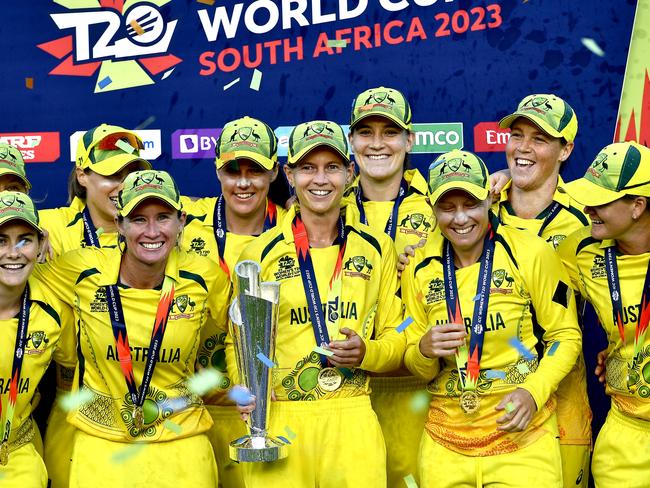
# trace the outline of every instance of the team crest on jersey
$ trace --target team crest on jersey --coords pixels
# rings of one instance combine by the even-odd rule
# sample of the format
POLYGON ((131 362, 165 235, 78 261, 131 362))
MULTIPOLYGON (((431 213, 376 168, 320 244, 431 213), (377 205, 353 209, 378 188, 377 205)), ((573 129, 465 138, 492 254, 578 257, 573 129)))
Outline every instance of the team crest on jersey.
POLYGON ((426 238, 431 227, 431 224, 424 214, 420 213, 414 213, 408 215, 401 221, 399 225, 401 233, 418 235, 421 238, 426 238))
POLYGON ((547 242, 552 244, 555 250, 556 249, 562 241, 566 238, 566 235, 558 234, 559 235, 554 235, 549 237, 546 241, 547 242))
POLYGON ((210 253, 209 252, 208 250, 204 250, 206 244, 205 240, 200 237, 197 237, 192 240, 190 244, 190 250, 195 253, 202 256, 206 256, 210 253))
POLYGON ((292 278, 300 275, 300 270, 298 266, 296 266, 296 260, 292 257, 288 256, 284 256, 278 260, 278 270, 274 274, 275 280, 279 281, 280 280, 292 278))
POLYGON ((170 310, 169 320, 189 319, 194 316, 194 311, 196 304, 189 295, 185 294, 175 297, 170 310))
POLYGON ((25 349, 25 353, 29 355, 35 355, 42 354, 45 350, 49 342, 49 340, 45 331, 40 330, 31 332, 27 337, 26 345, 25 349))
POLYGON ((495 287, 490 289, 490 293, 494 293, 509 294, 513 293, 513 289, 514 279, 511 275, 509 275, 505 269, 497 269, 492 272, 492 283, 495 287))
POLYGON ((108 310, 106 293, 106 289, 104 287, 100 287, 96 290, 94 299, 90 303, 90 312, 94 313, 99 312, 107 312, 108 310))
POLYGON ((591 269, 591 273, 592 279, 601 278, 606 277, 605 258, 602 256, 594 256, 593 265, 591 269))
POLYGON ((344 265, 344 272, 345 276, 354 277, 360 277, 365 280, 369 280, 372 272, 373 268, 372 264, 363 256, 354 256, 349 258, 344 265))
POLYGON ((435 278, 429 282, 428 288, 426 296, 426 303, 430 304, 441 301, 445 299, 444 283, 442 279, 438 278, 435 278))

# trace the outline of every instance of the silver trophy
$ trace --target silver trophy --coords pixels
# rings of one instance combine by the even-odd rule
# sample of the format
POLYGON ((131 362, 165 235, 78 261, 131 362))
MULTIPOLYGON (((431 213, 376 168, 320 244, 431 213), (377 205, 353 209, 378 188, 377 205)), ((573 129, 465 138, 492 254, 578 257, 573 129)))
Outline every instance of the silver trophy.
POLYGON ((233 340, 240 377, 245 385, 256 398, 256 407, 249 417, 248 424, 250 434, 231 442, 229 450, 231 459, 240 462, 269 462, 287 457, 286 444, 280 440, 270 437, 267 432, 271 392, 271 381, 270 368, 257 357, 260 353, 272 360, 274 356, 279 304, 280 282, 260 282, 260 265, 254 261, 246 260, 238 263, 234 269, 238 282, 238 295, 231 305, 229 311, 232 327, 233 340))

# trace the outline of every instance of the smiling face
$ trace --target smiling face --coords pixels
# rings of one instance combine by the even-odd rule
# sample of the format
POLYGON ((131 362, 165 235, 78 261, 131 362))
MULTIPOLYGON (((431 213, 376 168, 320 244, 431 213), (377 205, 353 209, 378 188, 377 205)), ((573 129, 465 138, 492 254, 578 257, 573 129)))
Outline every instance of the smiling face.
POLYGON ((479 257, 482 249, 483 241, 489 225, 489 198, 483 201, 477 200, 469 194, 461 190, 451 190, 441 196, 433 207, 439 227, 442 233, 451 243, 457 255, 462 254, 479 257))
POLYGON ((511 124, 511 134, 505 149, 508 167, 511 173, 513 186, 523 190, 531 191, 547 185, 556 186, 561 162, 565 161, 569 156, 573 148, 573 142, 563 144, 562 140, 548 135, 526 118, 520 117, 511 124))
POLYGON ((243 158, 230 162, 216 172, 222 188, 222 192, 227 206, 236 216, 243 218, 250 218, 266 211, 266 200, 271 182, 277 177, 277 166, 271 171, 266 170, 251 160, 243 158))
POLYGON ((148 198, 133 209, 130 214, 117 223, 119 231, 126 241, 126 255, 137 263, 147 265, 157 265, 165 262, 175 245, 185 222, 185 213, 179 219, 177 211, 157 198, 148 198))
POLYGON ((645 208, 639 210, 638 204, 632 199, 621 198, 608 204, 592 207, 588 206, 584 208, 585 213, 589 216, 592 225, 591 230, 592 237, 599 240, 608 239, 624 239, 629 230, 633 227, 636 220, 645 208))
POLYGON ((20 287, 25 284, 36 262, 37 257, 40 250, 40 240, 39 235, 35 229, 31 226, 18 220, 14 220, 0 227, 0 285, 9 288, 20 287))
POLYGON ((334 212, 338 215, 341 201, 346 183, 351 180, 353 173, 353 164, 346 165, 341 155, 325 146, 320 146, 307 153, 293 168, 285 165, 285 172, 290 183, 295 189, 302 212, 309 212, 315 215, 326 215, 334 212))
POLYGON ((352 130, 349 136, 349 140, 355 156, 355 160, 358 165, 361 178, 379 181, 385 181, 402 176, 406 154, 411 150, 415 135, 403 129, 387 118, 379 116, 371 116, 361 120, 352 130))

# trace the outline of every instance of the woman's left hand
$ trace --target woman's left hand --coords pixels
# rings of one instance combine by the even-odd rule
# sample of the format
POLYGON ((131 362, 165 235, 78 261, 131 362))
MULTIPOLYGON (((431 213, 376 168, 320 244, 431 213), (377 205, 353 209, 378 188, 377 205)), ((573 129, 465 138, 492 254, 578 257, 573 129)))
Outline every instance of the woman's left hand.
POLYGON ((329 362, 338 367, 350 368, 359 366, 363 360, 366 351, 366 347, 364 342, 361 338, 355 331, 348 328, 341 328, 340 333, 346 335, 346 340, 331 341, 327 347, 335 354, 328 358, 329 362))
POLYGON ((525 430, 528 426, 537 410, 535 401, 530 393, 526 390, 522 388, 517 388, 516 390, 506 395, 499 404, 494 408, 497 410, 504 410, 507 412, 496 420, 498 425, 497 430, 509 432, 517 432, 525 430), (507 405, 511 403, 512 410, 508 413, 507 405))
POLYGON ((511 177, 509 169, 504 169, 490 174, 489 180, 490 182, 490 194, 492 197, 492 201, 494 202, 498 201, 501 192, 505 185, 510 181, 511 177))

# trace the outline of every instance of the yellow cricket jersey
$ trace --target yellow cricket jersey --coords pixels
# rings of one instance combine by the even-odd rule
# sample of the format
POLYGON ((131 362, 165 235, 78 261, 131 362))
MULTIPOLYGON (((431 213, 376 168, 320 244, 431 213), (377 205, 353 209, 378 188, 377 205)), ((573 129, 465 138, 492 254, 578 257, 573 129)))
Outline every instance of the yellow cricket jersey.
MULTIPOLYGON (((559 211, 551 221, 542 229, 552 204, 535 218, 526 219, 517 216, 510 205, 508 199, 508 191, 512 183, 512 179, 507 183, 500 195, 500 199, 493 208, 501 223, 524 230, 540 236, 555 249, 567 236, 580 229, 589 226, 589 219, 583 212, 580 205, 565 192, 563 179, 558 176, 558 183, 552 200, 560 205, 559 211)), ((561 382, 556 393, 558 401, 558 409, 557 413, 561 444, 591 444, 591 411, 587 394, 585 365, 583 358, 580 354, 573 369, 561 382)))
MULTIPOLYGON (((117 283, 121 258, 119 249, 86 248, 67 253, 53 262, 42 265, 38 271, 57 296, 74 307, 77 325, 79 362, 75 374, 75 385, 82 385, 92 393, 92 398, 69 415, 68 420, 78 428, 92 435, 115 441, 133 441, 135 437, 147 441, 166 441, 197 434, 208 430, 212 422, 200 399, 188 390, 185 380, 194 373, 201 332, 209 316, 223 328, 225 323, 231 285, 227 275, 205 258, 174 249, 168 259, 165 274, 174 280, 175 294, 156 368, 143 406, 145 429, 138 434, 132 418, 133 406, 120 365, 110 319, 105 286, 117 283), (180 433, 174 432, 163 425, 167 419, 182 427, 180 433)), ((137 289, 118 285, 130 346, 136 386, 140 386, 149 348, 154 321, 161 292, 157 289, 137 289)))
MULTIPOLYGON (((408 344, 405 360, 407 366, 415 374, 431 381, 428 388, 433 396, 425 429, 432 439, 454 451, 471 456, 484 456, 511 452, 530 444, 544 434, 541 427, 555 409, 554 390, 576 361, 581 345, 581 338, 576 316, 575 301, 567 276, 558 256, 541 239, 526 232, 493 222, 496 238, 485 334, 477 390, 480 400, 480 410, 472 415, 465 414, 458 404, 462 389, 455 358, 428 359, 419 352, 419 340, 432 326, 448 323, 442 256, 444 239, 438 230, 433 234, 425 247, 417 250, 415 259, 402 274, 402 293, 407 315, 415 321, 406 329, 408 344), (513 433, 497 431, 496 419, 505 413, 494 409, 504 396, 519 387, 528 390, 539 409, 525 432, 513 433), (528 361, 509 343, 514 337, 536 356, 528 361), (560 342, 552 355, 547 354, 552 342, 560 342)), ((461 309, 469 340, 480 262, 455 270, 461 309)))
MULTIPOLYGON (((85 202, 75 197, 70 206, 51 209, 39 210, 40 225, 49 232, 49 242, 56 257, 61 255, 69 251, 81 248, 86 246, 84 239, 84 228, 82 214, 85 207, 85 202)), ((117 247, 117 232, 102 232, 98 235, 100 247, 117 247)))
MULTIPOLYGON (((184 196, 182 200, 184 210, 188 213, 181 246, 185 251, 208 257, 213 262, 213 266, 219 266, 219 256, 214 231, 214 212, 218 197, 209 197, 192 200, 184 196)), ((232 386, 232 382, 227 372, 225 356, 225 338, 228 330, 224 327, 216 326, 204 329, 202 336, 200 349, 198 355, 198 362, 201 367, 211 366, 222 373, 218 388, 203 398, 205 403, 211 405, 232 405, 227 396, 228 389, 232 386)), ((227 231, 224 257, 231 274, 243 249, 258 236, 237 234, 227 231)), ((283 208, 276 206, 277 216, 277 223, 281 222, 287 211, 283 208)))
POLYGON ((632 393, 628 387, 628 364, 633 364, 635 333, 640 314, 640 303, 646 272, 650 258, 650 253, 635 255, 616 254, 620 291, 623 310, 623 321, 626 340, 624 344, 620 337, 618 329, 614 322, 611 300, 605 262, 605 248, 616 245, 614 240, 600 241, 592 238, 589 227, 571 234, 560 246, 558 250, 571 278, 574 289, 594 306, 600 322, 608 336, 608 355, 606 363, 606 391, 612 398, 614 404, 623 414, 647 421, 650 420, 650 344, 647 343, 640 353, 640 361, 634 364, 629 374, 635 382, 632 393))
MULTIPOLYGON (((74 367, 76 360, 76 351, 72 310, 57 299, 46 284, 34 277, 30 277, 29 282, 31 303, 27 333, 16 404, 9 441, 12 449, 28 442, 35 436, 30 416, 34 406, 32 402, 37 387, 52 358, 64 367, 74 367)), ((3 410, 3 422, 6 415, 9 397, 12 367, 18 323, 18 317, 0 321, 0 349, 2 356, 0 363, 0 393, 3 410)))
MULTIPOLYGON (((401 365, 406 343, 404 335, 396 332, 395 328, 401 323, 402 311, 396 272, 396 255, 390 238, 357 222, 351 212, 346 215, 347 242, 343 260, 341 296, 339 302, 339 329, 347 327, 355 331, 365 341, 366 353, 361 365, 343 376, 342 386, 328 393, 318 385, 318 376, 321 369, 320 356, 313 350, 316 344, 299 266, 291 226, 297 209, 294 205, 281 224, 253 241, 241 254, 240 260, 252 260, 261 264, 261 281, 277 281, 281 283, 279 314, 275 356, 277 367, 273 368, 273 386, 278 400, 318 400, 365 395, 369 393, 367 371, 382 372, 394 370, 401 365)), ((310 249, 320 298, 329 314, 336 305, 327 302, 329 284, 339 251, 339 245, 310 249)), ((227 339, 227 361, 232 371, 237 370, 231 335, 227 339)), ((328 328, 330 340, 342 340, 346 338, 339 331, 328 328)))
MULTIPOLYGON (((435 217, 431 208, 426 200, 428 193, 428 186, 426 181, 417 169, 404 171, 404 179, 408 185, 407 194, 399 207, 395 237, 395 248, 398 254, 403 252, 406 246, 417 244, 421 239, 425 239, 435 227, 435 217)), ((369 227, 379 232, 383 232, 393 209, 393 201, 364 201, 363 206, 369 227)), ((356 190, 359 186, 359 177, 347 190, 343 203, 348 206, 348 211, 353 211, 359 220, 356 199, 356 190)))

